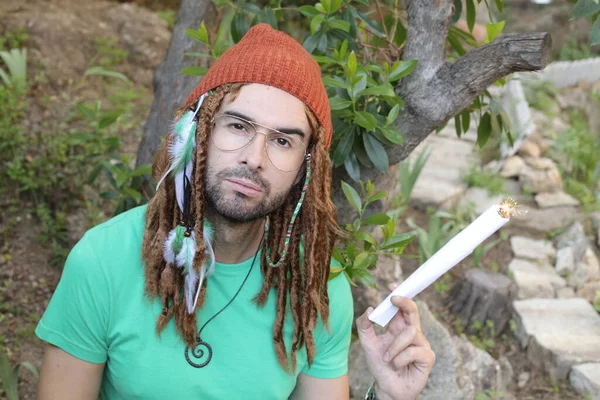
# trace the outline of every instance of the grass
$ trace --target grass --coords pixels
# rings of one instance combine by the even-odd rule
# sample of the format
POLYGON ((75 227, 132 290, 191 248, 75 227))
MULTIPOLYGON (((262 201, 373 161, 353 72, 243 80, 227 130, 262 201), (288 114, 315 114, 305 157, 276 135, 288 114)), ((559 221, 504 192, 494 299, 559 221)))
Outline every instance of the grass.
POLYGON ((505 190, 504 186, 505 180, 498 175, 485 170, 477 166, 473 166, 462 176, 462 180, 470 187, 478 187, 486 189, 489 194, 502 194, 505 190))

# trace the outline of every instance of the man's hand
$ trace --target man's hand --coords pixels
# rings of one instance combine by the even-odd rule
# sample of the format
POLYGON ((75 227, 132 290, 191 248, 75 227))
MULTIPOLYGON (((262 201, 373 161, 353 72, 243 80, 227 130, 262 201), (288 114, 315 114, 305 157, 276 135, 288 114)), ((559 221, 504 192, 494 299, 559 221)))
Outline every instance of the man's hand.
MULTIPOLYGON (((424 387, 435 361, 435 355, 432 350, 429 342, 422 333, 420 327, 420 319, 416 303, 409 298, 393 297, 391 302, 400 309, 387 326, 385 332, 379 336, 375 333, 372 322, 367 317, 374 310, 370 306, 363 315, 356 320, 358 334, 360 342, 365 352, 368 369, 375 378, 375 388, 378 400, 414 400, 424 387)), ((391 284, 392 291, 398 284, 391 284)))

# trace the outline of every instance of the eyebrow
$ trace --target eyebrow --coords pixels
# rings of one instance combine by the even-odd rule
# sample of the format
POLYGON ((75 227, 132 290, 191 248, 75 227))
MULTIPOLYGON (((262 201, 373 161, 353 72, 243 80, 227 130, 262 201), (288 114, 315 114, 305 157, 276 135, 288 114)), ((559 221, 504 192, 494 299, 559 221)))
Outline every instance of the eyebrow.
POLYGON ((290 135, 297 135, 304 139, 306 135, 301 129, 295 128, 272 128, 258 123, 252 118, 241 113, 236 111, 230 110, 231 111, 226 111, 222 114, 238 117, 263 127, 271 129, 290 135))

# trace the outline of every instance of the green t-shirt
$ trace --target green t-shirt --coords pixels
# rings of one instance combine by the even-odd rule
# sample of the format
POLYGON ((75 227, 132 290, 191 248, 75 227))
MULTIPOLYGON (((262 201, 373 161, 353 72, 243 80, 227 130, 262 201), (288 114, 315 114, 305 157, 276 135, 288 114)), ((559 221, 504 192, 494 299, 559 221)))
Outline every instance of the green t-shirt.
MULTIPOLYGON (((141 253, 146 207, 142 206, 120 215, 88 231, 70 253, 58 286, 36 330, 38 337, 83 360, 94 363, 106 363, 101 389, 103 400, 126 399, 285 399, 293 392, 299 372, 318 378, 336 378, 346 374, 353 315, 353 304, 349 284, 343 275, 329 282, 328 290, 330 301, 330 335, 319 318, 315 331, 316 355, 312 367, 308 367, 305 350, 299 351, 295 376, 289 375, 280 366, 277 360, 272 339, 277 297, 272 289, 265 307, 257 307, 251 299, 261 290, 263 279, 259 266, 260 254, 245 285, 233 303, 207 325, 201 336, 212 348, 213 354, 209 365, 199 369, 189 365, 185 357, 185 346, 177 333, 172 319, 158 338, 154 326, 162 308, 159 300, 149 300, 144 293, 144 273, 141 253)), ((208 289, 204 305, 198 312, 198 328, 231 300, 248 272, 252 259, 239 264, 217 264, 215 274, 208 278, 208 289)), ((289 352, 293 331, 293 320, 288 308, 283 336, 289 352)))

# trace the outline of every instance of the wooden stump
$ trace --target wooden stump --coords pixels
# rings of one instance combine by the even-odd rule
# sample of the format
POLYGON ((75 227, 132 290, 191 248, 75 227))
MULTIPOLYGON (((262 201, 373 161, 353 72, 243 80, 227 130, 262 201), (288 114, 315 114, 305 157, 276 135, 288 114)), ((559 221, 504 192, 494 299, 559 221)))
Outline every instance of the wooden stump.
POLYGON ((517 291, 516 284, 508 277, 500 274, 487 272, 477 269, 471 269, 454 285, 449 295, 449 310, 461 319, 467 329, 477 320, 485 325, 488 320, 494 322, 494 335, 499 335, 507 325, 511 317, 511 305, 517 291))

